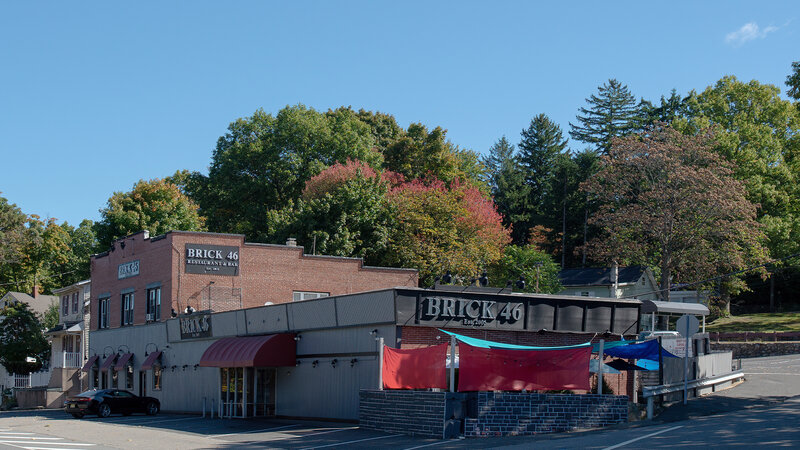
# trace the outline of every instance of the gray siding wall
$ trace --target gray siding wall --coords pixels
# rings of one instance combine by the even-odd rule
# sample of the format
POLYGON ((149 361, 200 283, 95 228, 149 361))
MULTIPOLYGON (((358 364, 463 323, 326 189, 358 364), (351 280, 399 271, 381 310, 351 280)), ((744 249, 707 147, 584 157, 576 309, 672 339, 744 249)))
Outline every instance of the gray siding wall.
POLYGON ((219 394, 219 368, 196 367, 206 349, 219 338, 287 332, 297 333, 297 366, 278 368, 276 386, 276 414, 287 416, 358 420, 359 390, 378 388, 378 345, 373 330, 391 346, 396 340, 393 291, 376 292, 218 313, 211 317, 212 338, 180 340, 179 319, 170 319, 164 322, 93 331, 90 338, 90 355, 134 352, 134 393, 139 393, 139 373, 146 351, 162 350, 163 372, 162 391, 152 391, 152 371, 147 372, 147 394, 160 400, 164 411, 201 412, 205 396, 208 409, 212 398, 217 401, 219 394), (337 362, 335 368, 331 363, 335 358, 337 362))

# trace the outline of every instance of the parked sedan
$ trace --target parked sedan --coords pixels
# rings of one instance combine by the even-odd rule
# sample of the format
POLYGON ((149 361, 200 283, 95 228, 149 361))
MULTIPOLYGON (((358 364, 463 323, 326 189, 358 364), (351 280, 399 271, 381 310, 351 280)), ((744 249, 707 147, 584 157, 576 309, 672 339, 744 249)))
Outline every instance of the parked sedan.
POLYGON ((81 418, 87 414, 95 414, 102 418, 107 417, 114 413, 120 413, 124 415, 140 412, 149 415, 156 415, 160 409, 160 403, 157 399, 150 397, 139 397, 128 391, 113 389, 103 389, 86 391, 74 397, 69 398, 65 403, 65 411, 76 418, 81 418))

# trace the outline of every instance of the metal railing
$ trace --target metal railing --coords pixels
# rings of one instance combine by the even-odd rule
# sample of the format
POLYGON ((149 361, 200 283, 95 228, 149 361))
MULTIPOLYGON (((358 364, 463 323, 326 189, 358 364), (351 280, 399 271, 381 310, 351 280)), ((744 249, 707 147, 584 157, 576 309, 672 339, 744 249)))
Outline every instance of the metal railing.
MULTIPOLYGON (((676 392, 678 392, 684 389, 684 381, 657 386, 645 386, 642 388, 643 392, 643 397, 647 399, 647 420, 653 419, 654 401, 655 396, 676 392)), ((688 389, 693 389, 711 386, 744 378, 744 374, 741 370, 728 373, 700 379, 690 380, 686 383, 688 389)))

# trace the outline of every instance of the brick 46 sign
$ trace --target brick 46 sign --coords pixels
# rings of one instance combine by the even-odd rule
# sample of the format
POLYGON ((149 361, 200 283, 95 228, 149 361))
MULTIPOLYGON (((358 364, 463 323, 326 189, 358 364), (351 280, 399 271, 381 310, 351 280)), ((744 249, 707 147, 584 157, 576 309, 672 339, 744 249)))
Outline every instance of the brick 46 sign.
POLYGON ((475 300, 459 298, 437 297, 428 297, 423 299, 420 320, 437 320, 444 321, 459 320, 462 325, 481 327, 497 320, 504 323, 515 323, 523 318, 524 308, 523 303, 511 302, 499 304, 495 301, 485 300, 475 300))
POLYGON ((201 274, 209 274, 235 276, 239 274, 239 247, 235 246, 226 246, 195 244, 186 244, 185 263, 186 269, 186 273, 201 274))

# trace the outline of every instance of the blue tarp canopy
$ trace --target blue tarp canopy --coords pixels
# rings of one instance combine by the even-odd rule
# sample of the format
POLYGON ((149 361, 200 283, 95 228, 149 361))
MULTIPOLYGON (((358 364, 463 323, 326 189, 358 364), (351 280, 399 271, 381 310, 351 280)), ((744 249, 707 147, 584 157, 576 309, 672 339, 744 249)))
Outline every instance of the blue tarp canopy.
POLYGON ((439 329, 442 332, 455 337, 460 341, 470 346, 489 349, 529 350, 553 350, 570 349, 586 347, 591 345, 591 342, 569 346, 545 347, 527 346, 501 343, 469 337, 439 329))
MULTIPOLYGON (((629 341, 623 339, 619 341, 610 341, 604 342, 604 351, 615 347, 628 345, 637 343, 635 340, 629 341)), ((593 352, 595 353, 599 352, 599 343, 595 343, 593 346, 593 352)))
MULTIPOLYGON (((627 359, 645 359, 659 361, 659 343, 657 339, 652 339, 640 343, 614 347, 609 349, 604 349, 604 354, 607 355, 627 359)), ((662 357, 677 357, 666 350, 662 349, 662 357)))

